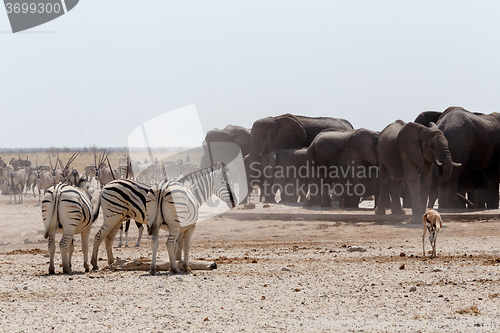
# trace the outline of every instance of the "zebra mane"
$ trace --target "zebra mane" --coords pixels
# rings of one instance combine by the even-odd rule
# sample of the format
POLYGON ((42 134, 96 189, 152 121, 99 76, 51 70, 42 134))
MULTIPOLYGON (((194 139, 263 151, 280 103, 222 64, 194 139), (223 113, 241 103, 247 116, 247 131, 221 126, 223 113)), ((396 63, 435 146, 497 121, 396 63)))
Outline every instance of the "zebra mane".
MULTIPOLYGON (((186 175, 177 181, 177 182, 181 183, 186 186, 191 185, 192 185, 194 181, 196 183, 199 179, 204 177, 205 172, 212 173, 216 171, 217 169, 217 164, 210 166, 193 172, 186 175)), ((222 168, 224 177, 226 174, 226 167, 225 163, 221 162, 222 168)))
POLYGON ((218 163, 209 167, 201 169, 186 175, 176 182, 181 183, 184 187, 189 187, 201 205, 212 195, 207 193, 201 188, 204 187, 203 181, 209 175, 213 175, 218 169, 220 164, 222 173, 221 176, 227 183, 227 169, 226 165, 222 162, 218 162, 218 163), (204 197, 207 195, 208 194, 208 197, 204 197))

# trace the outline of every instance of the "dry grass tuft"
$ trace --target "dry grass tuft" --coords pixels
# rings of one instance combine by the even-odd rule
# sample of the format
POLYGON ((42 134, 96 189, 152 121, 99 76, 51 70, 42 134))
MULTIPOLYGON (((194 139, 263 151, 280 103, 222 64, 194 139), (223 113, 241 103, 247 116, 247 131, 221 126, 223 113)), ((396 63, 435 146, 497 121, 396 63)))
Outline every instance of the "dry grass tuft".
POLYGON ((476 304, 474 304, 467 308, 463 308, 456 311, 457 313, 462 314, 471 314, 476 315, 480 314, 480 310, 478 308, 476 304))

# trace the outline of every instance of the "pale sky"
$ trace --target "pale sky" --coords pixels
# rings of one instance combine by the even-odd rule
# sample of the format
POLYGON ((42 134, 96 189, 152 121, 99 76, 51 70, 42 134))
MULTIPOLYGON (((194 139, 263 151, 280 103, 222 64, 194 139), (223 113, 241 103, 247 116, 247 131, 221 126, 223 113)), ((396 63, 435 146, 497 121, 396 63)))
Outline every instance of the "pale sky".
POLYGON ((397 119, 411 121, 423 110, 443 110, 449 106, 461 106, 472 111, 488 113, 500 110, 500 44, 497 37, 500 30, 500 1, 438 1, 178 1, 82 0, 72 11, 55 20, 22 33, 12 34, 6 12, 0 8, 0 147, 79 147, 96 145, 102 147, 127 146, 129 134, 140 125, 164 113, 195 104, 204 131, 232 124, 250 127, 258 118, 286 113, 345 118, 357 128, 380 130, 397 119))

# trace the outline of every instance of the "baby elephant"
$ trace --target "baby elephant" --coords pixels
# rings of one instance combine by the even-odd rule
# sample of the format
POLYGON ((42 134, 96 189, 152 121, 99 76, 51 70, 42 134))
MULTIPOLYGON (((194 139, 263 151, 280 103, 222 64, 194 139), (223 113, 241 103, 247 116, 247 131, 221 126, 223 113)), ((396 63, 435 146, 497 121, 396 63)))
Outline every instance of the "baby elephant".
POLYGON ((423 246, 423 255, 425 258, 425 236, 427 229, 429 232, 429 239, 432 247, 432 251, 431 258, 436 257, 436 241, 438 233, 442 226, 442 221, 440 216, 438 212, 433 209, 428 209, 426 213, 423 216, 423 234, 422 238, 423 246))

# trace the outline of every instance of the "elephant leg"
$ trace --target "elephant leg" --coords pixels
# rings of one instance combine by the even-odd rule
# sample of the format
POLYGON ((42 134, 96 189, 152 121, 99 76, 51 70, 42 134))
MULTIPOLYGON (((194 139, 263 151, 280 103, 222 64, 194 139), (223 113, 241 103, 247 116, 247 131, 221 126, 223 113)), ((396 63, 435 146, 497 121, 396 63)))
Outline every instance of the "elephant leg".
POLYGON ((266 179, 262 182, 260 187, 261 193, 261 199, 262 199, 267 203, 275 203, 275 197, 276 193, 273 193, 272 185, 273 185, 272 181, 270 181, 266 179))
POLYGON ((375 213, 381 215, 386 215, 387 200, 389 196, 389 189, 391 185, 391 179, 389 174, 387 170, 383 164, 380 164, 379 171, 380 182, 380 186, 378 198, 378 201, 375 208, 375 213))
POLYGON ((408 160, 403 160, 403 167, 405 180, 405 184, 409 189, 412 202, 412 223, 416 223, 420 221, 422 217, 425 212, 424 205, 422 201, 422 197, 421 182, 419 173, 414 164, 408 160))
POLYGON ((322 198, 320 194, 320 187, 319 180, 315 178, 310 178, 308 183, 307 186, 307 191, 306 200, 304 204, 304 207, 308 207, 317 206, 321 205, 322 198))
POLYGON ((439 198, 439 208, 463 208, 463 207, 459 200, 457 195, 458 191, 458 174, 453 173, 449 180, 443 184, 439 184, 439 190, 438 194, 439 198))
POLYGON ((420 175, 420 195, 422 206, 421 208, 423 212, 422 215, 425 213, 425 209, 427 206, 427 201, 428 199, 431 186, 432 176, 432 168, 429 168, 428 170, 420 175))
POLYGON ((402 207, 401 202, 401 189, 403 182, 401 181, 392 180, 390 186, 389 185, 391 198, 390 205, 392 214, 397 215, 406 215, 405 211, 402 207))
POLYGON ((433 172, 429 194, 428 203, 427 208, 433 208, 436 200, 437 200, 438 196, 438 188, 437 179, 434 174, 434 172, 433 172))
POLYGON ((280 183, 281 199, 280 203, 297 203, 298 195, 297 187, 295 186, 294 181, 291 179, 283 183, 280 183))
POLYGON ((487 193, 486 204, 488 209, 498 209, 499 207, 499 178, 497 175, 493 177, 491 177, 490 181, 487 182, 487 193))
POLYGON ((410 194, 408 189, 406 186, 402 186, 401 191, 401 196, 403 199, 403 208, 411 208, 412 206, 410 194))

